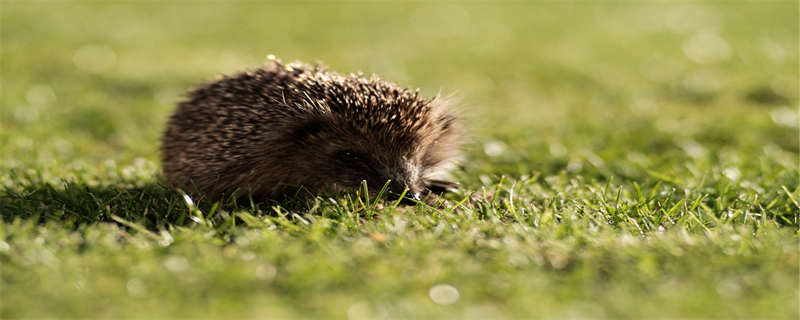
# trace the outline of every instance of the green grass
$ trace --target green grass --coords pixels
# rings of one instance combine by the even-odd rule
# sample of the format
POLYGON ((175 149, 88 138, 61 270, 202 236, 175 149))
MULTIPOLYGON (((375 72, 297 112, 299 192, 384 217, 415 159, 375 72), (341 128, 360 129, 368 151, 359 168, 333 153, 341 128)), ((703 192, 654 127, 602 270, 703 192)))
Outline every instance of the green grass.
POLYGON ((1 3, 0 213, 0 318, 117 318, 122 317, 297 318, 798 318, 798 240, 800 189, 798 175, 798 7, 796 2, 600 2, 426 3, 257 4, 122 2, 116 4, 14 1, 1 3), (464 185, 441 208, 398 206, 355 195, 280 204, 201 201, 190 207, 181 195, 162 186, 157 141, 180 93, 208 78, 263 63, 268 53, 288 60, 323 61, 336 71, 376 73, 429 94, 457 92, 472 133, 464 161, 453 177, 464 185))

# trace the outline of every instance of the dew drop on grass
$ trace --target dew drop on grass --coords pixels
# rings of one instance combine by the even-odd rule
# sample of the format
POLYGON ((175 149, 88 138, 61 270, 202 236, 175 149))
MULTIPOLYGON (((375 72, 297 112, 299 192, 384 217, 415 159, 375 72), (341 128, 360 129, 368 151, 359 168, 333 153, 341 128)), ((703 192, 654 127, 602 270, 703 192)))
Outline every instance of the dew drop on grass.
POLYGON ((723 170, 723 175, 724 175, 729 179, 735 181, 739 179, 741 175, 741 172, 737 168, 731 167, 723 170))
POLYGON ((179 256, 169 256, 164 262, 164 267, 173 272, 177 273, 188 269, 189 264, 186 258, 179 256))
POLYGON ((134 278, 127 281, 126 286, 127 291, 131 296, 140 297, 145 295, 145 289, 143 281, 139 279, 135 278, 134 278))
POLYGON ((562 157, 566 156, 568 152, 565 146, 559 142, 555 141, 550 143, 549 142, 548 146, 550 153, 555 157, 562 157))
POLYGON ((442 305, 448 305, 456 303, 459 300, 460 296, 458 289, 453 286, 446 284, 439 284, 430 288, 429 292, 429 296, 432 301, 437 304, 442 305))
POLYGON ((484 146, 484 151, 488 156, 492 157, 496 157, 501 155, 506 149, 505 145, 501 142, 497 141, 488 141, 484 146))
POLYGON ((798 127, 798 118, 797 111, 791 109, 787 107, 780 107, 770 111, 770 116, 773 121, 774 122, 779 125, 791 128, 795 128, 798 127))
POLYGON ((173 243, 174 242, 174 238, 172 236, 169 232, 165 230, 161 230, 160 234, 161 238, 158 242, 162 247, 166 247, 173 243))
POLYGON ((186 194, 183 194, 183 198, 186 204, 191 207, 194 206, 194 203, 190 196, 186 194))
POLYGON ((701 158, 706 156, 708 152, 703 146, 694 140, 690 139, 687 139, 676 142, 683 149, 686 154, 692 158, 697 159, 701 158))
POLYGON ((721 37, 715 33, 710 31, 701 31, 694 34, 683 44, 682 48, 687 57, 694 62, 701 64, 708 64, 723 61, 731 57, 731 49, 727 42, 721 37))
POLYGON ((263 280, 270 280, 274 278, 277 274, 277 268, 272 265, 268 264, 261 264, 256 267, 255 272, 255 276, 260 279, 263 280))

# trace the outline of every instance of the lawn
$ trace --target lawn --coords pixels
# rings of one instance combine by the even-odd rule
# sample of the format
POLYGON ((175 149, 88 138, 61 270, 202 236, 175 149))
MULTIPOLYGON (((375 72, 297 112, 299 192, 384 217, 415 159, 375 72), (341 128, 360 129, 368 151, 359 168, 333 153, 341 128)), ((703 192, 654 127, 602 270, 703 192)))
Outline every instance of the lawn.
POLYGON ((477 318, 783 318, 798 319, 800 196, 798 132, 798 5, 796 1, 597 1, 443 2, 305 2, 144 2, 0 1, 0 318, 477 318), (264 64, 269 53, 288 61, 322 61, 336 71, 374 73, 429 95, 455 93, 471 133, 464 159, 452 177, 463 185, 440 206, 398 206, 357 194, 273 203, 197 200, 192 205, 181 194, 165 188, 159 161, 159 140, 167 118, 184 91, 215 76, 264 64))

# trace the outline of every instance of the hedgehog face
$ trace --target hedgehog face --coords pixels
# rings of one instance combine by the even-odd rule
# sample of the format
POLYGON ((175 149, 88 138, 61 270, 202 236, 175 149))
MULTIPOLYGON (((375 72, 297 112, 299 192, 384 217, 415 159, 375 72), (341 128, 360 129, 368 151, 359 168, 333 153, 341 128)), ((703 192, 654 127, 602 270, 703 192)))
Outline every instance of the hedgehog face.
POLYGON ((331 189, 339 191, 350 191, 357 190, 365 180, 369 190, 374 196, 388 182, 388 193, 396 196, 406 191, 406 198, 417 199, 429 191, 429 182, 438 172, 454 158, 456 151, 453 147, 457 142, 456 118, 451 116, 438 117, 415 128, 402 128, 408 123, 396 118, 396 122, 383 122, 381 126, 359 127, 356 122, 348 119, 327 120, 317 119, 306 121, 301 125, 290 130, 289 139, 297 143, 297 156, 304 159, 296 162, 313 163, 312 168, 303 168, 308 180, 295 182, 307 186, 315 185, 319 189, 331 189))
POLYGON ((339 124, 311 121, 292 131, 291 140, 298 143, 296 157, 303 157, 302 162, 311 163, 311 168, 302 168, 308 180, 295 182, 305 186, 315 186, 319 189, 330 189, 338 191, 350 191, 357 190, 365 180, 369 190, 374 195, 389 181, 389 193, 399 194, 406 190, 409 198, 417 198, 425 189, 423 164, 413 143, 400 146, 386 145, 378 132, 365 131, 339 124))
POLYGON ((405 157, 392 158, 391 156, 375 156, 375 147, 368 148, 369 152, 357 147, 348 147, 344 149, 334 150, 323 156, 328 164, 328 175, 336 185, 349 191, 355 190, 361 186, 362 180, 366 182, 370 192, 374 195, 388 182, 388 190, 390 194, 398 195, 407 190, 409 198, 418 199, 423 192, 425 187, 420 175, 420 165, 413 159, 405 157))

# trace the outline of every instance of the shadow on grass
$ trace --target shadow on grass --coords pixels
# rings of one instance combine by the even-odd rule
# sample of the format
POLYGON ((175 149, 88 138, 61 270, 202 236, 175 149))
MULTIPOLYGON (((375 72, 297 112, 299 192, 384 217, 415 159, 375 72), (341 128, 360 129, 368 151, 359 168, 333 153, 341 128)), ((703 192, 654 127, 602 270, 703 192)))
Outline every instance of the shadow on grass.
POLYGON ((183 224, 187 210, 179 194, 156 183, 147 184, 140 187, 106 186, 92 186, 82 183, 68 182, 61 185, 42 183, 33 184, 17 189, 0 189, 0 214, 5 222, 17 219, 34 220, 38 222, 59 221, 69 226, 111 221, 113 216, 141 223, 149 228, 170 223, 183 224))
MULTIPOLYGON (((192 212, 187 202, 179 192, 170 189, 160 183, 149 183, 142 186, 132 187, 114 185, 104 186, 91 186, 85 183, 68 182, 61 184, 37 183, 15 189, 8 188, 0 189, 0 218, 7 222, 17 219, 32 220, 37 223, 60 222, 69 227, 76 227, 81 225, 102 222, 114 222, 116 217, 142 225, 151 230, 155 230, 166 225, 175 225, 180 226, 192 223, 192 212)), ((244 197, 229 197, 222 201, 213 201, 202 199, 193 199, 199 211, 207 213, 219 212, 219 207, 231 212, 243 210, 258 214, 272 211, 260 209, 278 205, 289 210, 300 210, 308 207, 308 201, 301 201, 297 199, 290 199, 283 202, 256 202, 244 197)))
MULTIPOLYGON (((220 201, 198 198, 192 200, 199 212, 192 208, 182 194, 165 186, 157 181, 138 186, 129 186, 124 183, 96 186, 80 182, 51 183, 35 182, 20 187, 0 188, 0 219, 8 223, 18 219, 39 224, 59 223, 68 229, 103 222, 121 223, 132 222, 154 231, 170 226, 186 226, 197 222, 197 215, 217 228, 226 222, 235 225, 244 222, 238 212, 247 212, 246 216, 278 216, 282 219, 293 220, 293 216, 309 214, 331 217, 342 216, 341 212, 355 212, 369 216, 365 207, 352 194, 336 197, 339 201, 332 204, 322 198, 297 196, 280 201, 255 201, 247 197, 227 197, 220 201)), ((682 186, 663 181, 643 180, 644 194, 628 199, 628 203, 606 203, 604 199, 587 199, 591 205, 601 208, 614 208, 608 215, 648 220, 663 219, 665 214, 676 220, 688 214, 701 214, 708 217, 705 222, 710 226, 738 221, 751 224, 771 220, 781 225, 796 227, 800 224, 796 201, 797 189, 797 176, 787 173, 771 180, 770 184, 784 186, 779 190, 765 190, 760 193, 727 181, 712 181, 689 195, 680 192, 682 186), (645 215, 638 209, 646 209, 645 215)), ((559 198, 555 194, 553 199, 528 199, 528 205, 543 207, 559 198)), ((580 182, 602 190, 603 186, 595 182, 580 182)), ((498 190, 497 196, 506 198, 506 190, 498 190)), ((588 197, 580 192, 569 197, 588 197)), ((480 203, 470 210, 479 210, 480 203)), ((531 180, 531 183, 545 183, 541 181, 531 180)))

